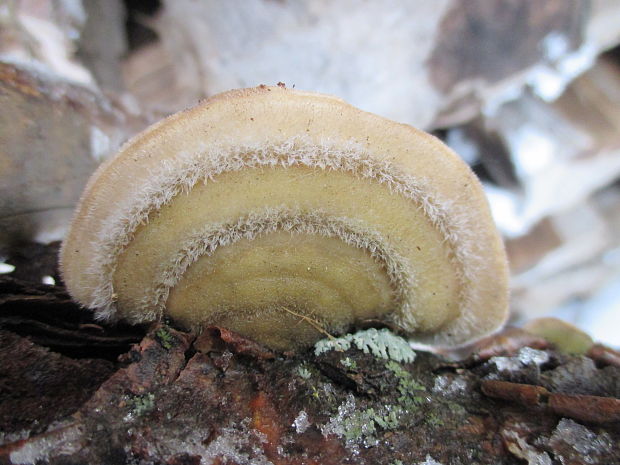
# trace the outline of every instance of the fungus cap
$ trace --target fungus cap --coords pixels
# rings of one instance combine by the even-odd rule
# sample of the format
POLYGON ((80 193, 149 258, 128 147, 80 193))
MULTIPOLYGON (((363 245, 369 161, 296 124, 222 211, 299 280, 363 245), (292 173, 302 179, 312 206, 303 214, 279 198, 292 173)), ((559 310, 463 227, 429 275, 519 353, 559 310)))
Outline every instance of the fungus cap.
POLYGON ((522 328, 531 334, 542 337, 553 344, 558 351, 565 353, 579 355, 584 355, 591 349, 594 344, 593 338, 580 329, 569 323, 554 317, 545 317, 532 320, 526 323, 522 328))
POLYGON ((66 285, 74 298, 104 319, 123 319, 136 323, 170 317, 181 325, 194 328, 212 324, 224 326, 278 349, 310 345, 326 332, 344 332, 364 320, 382 320, 399 325, 416 341, 442 347, 460 346, 494 331, 505 321, 508 306, 507 265, 503 245, 494 225, 481 185, 466 164, 434 136, 362 111, 334 97, 274 87, 260 87, 223 93, 154 125, 127 143, 117 155, 101 166, 88 183, 61 252, 61 265, 66 285))

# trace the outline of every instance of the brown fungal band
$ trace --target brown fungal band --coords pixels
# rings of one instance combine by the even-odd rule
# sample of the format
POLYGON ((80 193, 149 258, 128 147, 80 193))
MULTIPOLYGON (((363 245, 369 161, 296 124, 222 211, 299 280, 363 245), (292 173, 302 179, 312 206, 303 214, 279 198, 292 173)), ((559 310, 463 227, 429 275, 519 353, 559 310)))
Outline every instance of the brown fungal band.
POLYGON ((503 245, 493 223, 481 186, 469 168, 453 152, 431 135, 356 109, 335 97, 263 86, 224 93, 168 118, 136 136, 94 174, 83 195, 61 253, 61 264, 67 286, 73 297, 104 319, 123 319, 136 323, 156 320, 166 315, 185 327, 224 326, 277 349, 309 345, 322 336, 316 325, 331 333, 339 333, 366 319, 377 319, 400 325, 415 341, 445 347, 459 346, 495 331, 505 320, 507 312, 507 265, 503 245))

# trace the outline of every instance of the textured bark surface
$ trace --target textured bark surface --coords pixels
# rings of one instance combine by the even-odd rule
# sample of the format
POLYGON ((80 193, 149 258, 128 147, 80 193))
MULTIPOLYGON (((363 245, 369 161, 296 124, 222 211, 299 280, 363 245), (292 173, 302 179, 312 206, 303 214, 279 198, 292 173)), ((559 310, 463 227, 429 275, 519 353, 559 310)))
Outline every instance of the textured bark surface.
POLYGON ((0 429, 9 439, 43 432, 49 424, 62 419, 75 412, 114 371, 114 363, 99 359, 75 359, 69 358, 32 343, 31 341, 8 331, 0 330, 0 417, 0 429))
POLYGON ((121 354, 127 352, 132 344, 139 342, 144 334, 144 328, 124 325, 117 325, 113 327, 105 327, 96 322, 90 313, 80 308, 78 304, 73 302, 62 286, 51 286, 22 281, 12 278, 0 276, 0 328, 28 338, 35 343, 67 356, 77 358, 99 358, 114 361, 121 354))
MULTIPOLYGON (((75 326, 77 314, 89 315, 69 302, 58 287, 28 285, 6 277, 2 281, 0 349, 0 424, 4 444, 0 449, 0 464, 81 464, 85 463, 128 464, 329 464, 352 463, 385 464, 512 464, 619 463, 620 368, 610 352, 598 347, 587 357, 558 354, 540 339, 514 329, 485 342, 475 355, 457 363, 420 351, 412 363, 401 363, 353 348, 343 352, 277 354, 222 328, 212 328, 197 336, 161 324, 151 327, 147 335, 116 361, 79 357, 76 349, 83 343, 84 353, 118 354, 130 339, 121 329, 101 327, 100 334, 92 335, 94 322, 75 326), (52 309, 57 321, 44 320, 48 333, 43 338, 34 323, 52 309), (17 307, 23 309, 31 321, 28 326, 13 325, 17 307), (63 319, 71 348, 55 343, 63 319), (71 355, 60 355, 11 332, 19 330, 37 343, 71 355)), ((136 329, 131 337, 138 341, 140 332, 136 329)))

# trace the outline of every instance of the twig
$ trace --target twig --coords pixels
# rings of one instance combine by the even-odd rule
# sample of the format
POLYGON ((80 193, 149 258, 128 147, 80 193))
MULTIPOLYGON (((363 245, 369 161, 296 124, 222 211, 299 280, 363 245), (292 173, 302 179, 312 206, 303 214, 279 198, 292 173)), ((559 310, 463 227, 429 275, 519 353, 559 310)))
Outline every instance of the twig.
POLYGON ((329 338, 329 339, 333 340, 336 338, 329 333, 329 332, 325 330, 317 320, 310 317, 293 311, 285 307, 281 307, 282 309, 291 314, 298 317, 302 320, 305 321, 322 334, 329 338))

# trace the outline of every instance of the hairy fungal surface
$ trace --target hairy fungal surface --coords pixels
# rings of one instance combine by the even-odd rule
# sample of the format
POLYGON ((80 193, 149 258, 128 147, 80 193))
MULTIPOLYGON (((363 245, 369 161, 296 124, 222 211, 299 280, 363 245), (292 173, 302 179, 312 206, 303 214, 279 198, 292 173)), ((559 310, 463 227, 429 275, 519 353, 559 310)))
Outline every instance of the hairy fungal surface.
POLYGON ((341 332, 366 319, 381 319, 400 325, 418 342, 453 347, 490 333, 505 321, 507 305, 507 267, 502 244, 495 229, 481 187, 467 166, 434 137, 361 111, 331 97, 276 88, 262 87, 225 93, 159 123, 129 142, 118 155, 100 168, 87 187, 62 250, 61 263, 67 286, 74 297, 105 320, 121 318, 134 322, 152 321, 167 315, 188 328, 218 323, 280 349, 315 343, 326 332, 341 332))

